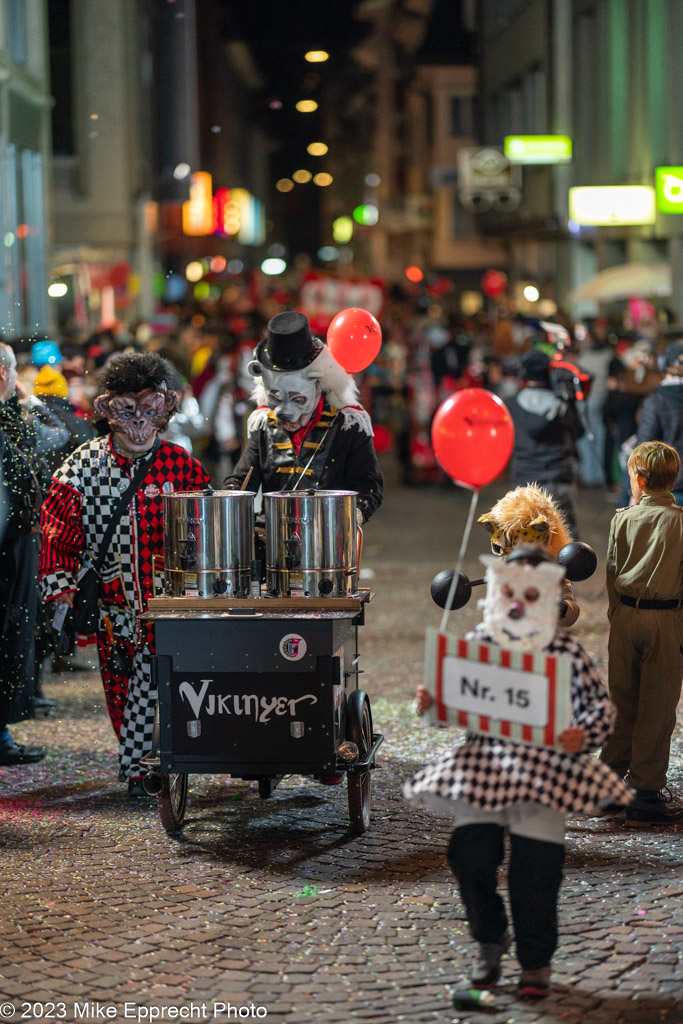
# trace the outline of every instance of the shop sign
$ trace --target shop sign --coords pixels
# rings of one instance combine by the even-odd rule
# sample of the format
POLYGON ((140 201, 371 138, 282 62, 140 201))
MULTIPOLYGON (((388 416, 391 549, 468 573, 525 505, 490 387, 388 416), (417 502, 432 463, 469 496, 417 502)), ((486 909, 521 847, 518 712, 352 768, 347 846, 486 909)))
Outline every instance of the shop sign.
POLYGON ((655 188, 657 209, 664 213, 683 214, 683 167, 679 166, 657 167, 655 171, 655 188))
POLYGON ((514 135, 504 137, 504 152, 509 161, 514 164, 536 165, 549 164, 564 164, 572 161, 572 139, 565 135, 514 135))
POLYGON ((569 188, 569 219, 580 225, 603 226, 636 225, 654 224, 656 217, 655 190, 650 186, 594 186, 569 188))

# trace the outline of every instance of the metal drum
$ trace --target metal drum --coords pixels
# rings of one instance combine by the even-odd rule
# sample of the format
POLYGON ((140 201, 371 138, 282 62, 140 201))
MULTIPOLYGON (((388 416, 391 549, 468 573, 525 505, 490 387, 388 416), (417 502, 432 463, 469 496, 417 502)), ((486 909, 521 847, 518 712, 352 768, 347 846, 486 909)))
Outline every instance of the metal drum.
POLYGON ((358 588, 356 501, 357 492, 330 490, 306 490, 293 492, 276 492, 263 495, 266 527, 266 588, 268 596, 343 597, 356 593, 358 588))
POLYGON ((230 597, 249 597, 254 553, 254 492, 238 491, 207 491, 181 492, 164 495, 164 589, 167 596, 230 597))

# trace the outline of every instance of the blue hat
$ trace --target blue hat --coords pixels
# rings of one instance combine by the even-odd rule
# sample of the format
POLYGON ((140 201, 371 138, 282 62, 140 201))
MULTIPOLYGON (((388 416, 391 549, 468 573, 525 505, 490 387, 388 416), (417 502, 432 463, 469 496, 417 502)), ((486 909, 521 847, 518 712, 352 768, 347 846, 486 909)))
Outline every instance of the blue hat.
POLYGON ((62 362, 62 355, 58 345, 52 341, 41 341, 33 344, 31 351, 31 361, 32 365, 40 367, 46 365, 53 365, 62 362))

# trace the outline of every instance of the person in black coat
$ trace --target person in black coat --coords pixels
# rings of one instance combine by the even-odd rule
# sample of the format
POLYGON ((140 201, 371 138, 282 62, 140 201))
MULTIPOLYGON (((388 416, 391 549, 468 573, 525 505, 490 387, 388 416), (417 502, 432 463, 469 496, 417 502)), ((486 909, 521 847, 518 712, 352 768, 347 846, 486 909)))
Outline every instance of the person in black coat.
POLYGON ((358 392, 352 376, 339 365, 326 345, 311 334, 308 318, 292 310, 275 315, 269 322, 267 336, 255 349, 255 359, 247 366, 256 383, 252 396, 257 406, 248 421, 248 443, 232 474, 227 477, 224 486, 228 489, 239 489, 249 474, 248 489, 256 492, 262 487, 263 493, 301 489, 341 489, 357 491, 357 515, 359 524, 366 523, 383 500, 383 479, 372 442, 373 431, 369 415, 358 403, 358 392))
POLYGON ((10 346, 0 342, 0 765, 23 765, 40 761, 45 755, 44 748, 27 747, 15 742, 7 727, 8 723, 30 717, 33 711, 34 673, 35 660, 34 639, 38 603, 37 574, 39 552, 37 531, 40 513, 41 491, 31 456, 35 443, 30 426, 23 417, 16 391, 16 357, 10 346))
MULTIPOLYGON (((660 440, 674 447, 683 461, 683 340, 679 340, 669 345, 665 354, 666 375, 658 387, 643 401, 637 433, 637 444, 653 440, 660 440)), ((683 504, 683 468, 675 484, 673 493, 677 505, 683 504)))
POLYGON ((551 388, 549 356, 541 350, 533 349, 521 356, 523 384, 517 394, 507 402, 514 426, 515 434, 513 451, 510 462, 511 483, 513 487, 536 483, 548 491, 565 517, 571 534, 574 538, 578 538, 577 521, 574 493, 577 459, 576 441, 586 432, 574 401, 558 397, 551 388))

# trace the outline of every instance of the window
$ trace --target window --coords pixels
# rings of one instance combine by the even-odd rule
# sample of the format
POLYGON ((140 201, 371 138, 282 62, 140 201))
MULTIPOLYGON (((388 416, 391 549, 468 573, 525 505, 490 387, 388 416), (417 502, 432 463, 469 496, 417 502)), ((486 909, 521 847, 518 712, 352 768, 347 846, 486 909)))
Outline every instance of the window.
POLYGON ((71 0, 49 0, 49 33, 51 89, 54 100, 52 112, 52 143, 53 153, 57 156, 69 156, 74 154, 73 121, 71 25, 71 0))
POLYGON ((17 63, 24 64, 26 60, 27 30, 27 21, 26 0, 7 0, 7 22, 9 30, 9 52, 11 60, 17 63))
POLYGON ((469 137, 475 137, 475 133, 473 98, 469 96, 452 96, 450 103, 450 133, 452 138, 469 137))

